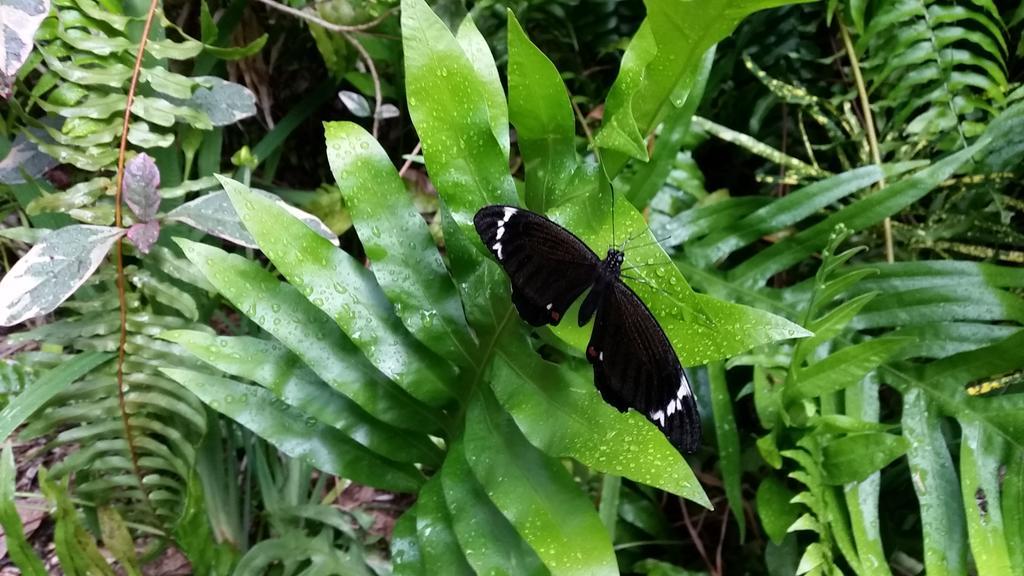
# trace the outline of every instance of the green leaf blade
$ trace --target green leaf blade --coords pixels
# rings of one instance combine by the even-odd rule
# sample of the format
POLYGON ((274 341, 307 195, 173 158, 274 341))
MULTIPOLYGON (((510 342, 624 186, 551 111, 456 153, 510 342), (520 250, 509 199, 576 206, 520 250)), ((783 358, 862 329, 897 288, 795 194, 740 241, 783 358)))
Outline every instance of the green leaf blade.
POLYGON ((345 332, 375 367, 416 398, 430 405, 439 406, 452 399, 453 391, 448 388, 454 382, 454 369, 419 342, 406 330, 371 273, 350 255, 338 249, 329 241, 317 234, 274 202, 250 191, 242 184, 222 177, 222 182, 237 213, 262 250, 278 269, 307 299, 330 316, 345 332))
POLYGON ((590 503, 559 463, 542 454, 525 439, 510 418, 480 392, 472 397, 467 416, 465 443, 466 456, 475 475, 496 505, 554 574, 577 575, 613 575, 619 572, 608 534, 590 503))
POLYGON ((403 182, 398 176, 386 153, 369 133, 353 123, 339 122, 325 125, 329 161, 336 181, 343 194, 378 283, 392 302, 405 327, 420 341, 451 362, 464 366, 476 364, 471 352, 475 347, 454 287, 435 244, 423 219, 414 207, 403 182))
POLYGON ((422 483, 422 477, 413 466, 392 461, 375 454, 335 429, 325 425, 282 402, 265 389, 191 370, 164 368, 161 371, 188 389, 209 406, 253 431, 293 458, 299 458, 324 471, 369 485, 401 492, 416 492, 422 483))

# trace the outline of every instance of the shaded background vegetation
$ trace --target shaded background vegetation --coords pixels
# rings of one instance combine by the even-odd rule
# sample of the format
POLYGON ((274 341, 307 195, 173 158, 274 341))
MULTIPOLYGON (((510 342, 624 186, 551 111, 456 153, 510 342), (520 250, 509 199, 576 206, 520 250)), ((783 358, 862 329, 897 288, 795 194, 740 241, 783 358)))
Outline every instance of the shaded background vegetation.
MULTIPOLYGON (((771 341, 694 369, 708 441, 688 463, 715 510, 700 507, 698 489, 660 490, 551 448, 551 430, 530 435, 532 421, 509 409, 523 435, 571 472, 610 533, 620 571, 646 574, 939 573, 1015 574, 1024 568, 1024 415, 1020 392, 1024 363, 1024 242, 1021 152, 1024 148, 1024 5, 1019 2, 866 0, 789 5, 754 12, 717 46, 680 107, 667 107, 643 138, 651 160, 629 160, 612 185, 643 214, 671 262, 698 292, 776 314, 817 334, 808 340, 771 341)), ((116 267, 107 260, 61 308, 5 329, 0 383, 7 406, 33 388, 49 391, 24 418, 0 475, 9 559, 28 573, 52 541, 64 571, 108 570, 99 547, 126 571, 366 573, 417 572, 408 552, 420 546, 426 572, 443 558, 467 569, 517 558, 522 573, 558 572, 558 563, 517 536, 504 503, 484 493, 469 437, 428 428, 410 431, 361 412, 322 372, 325 360, 303 355, 325 331, 290 341, 253 309, 264 299, 314 327, 324 305, 302 299, 302 263, 274 255, 273 225, 260 232, 254 215, 226 224, 214 216, 249 197, 212 176, 225 173, 320 218, 320 231, 359 263, 374 262, 373 216, 414 207, 443 251, 458 284, 458 231, 442 213, 459 210, 455 196, 429 177, 445 167, 424 165, 404 55, 401 2, 341 0, 288 5, 331 24, 365 29, 329 29, 260 2, 168 2, 151 41, 170 38, 165 51, 144 60, 144 71, 174 70, 177 98, 145 76, 139 92, 155 112, 135 115, 129 149, 148 152, 159 171, 160 216, 132 211, 125 226, 160 220, 155 245, 126 244, 126 404, 112 373, 121 328, 116 267), (364 188, 408 192, 394 204, 343 188, 327 158, 323 123, 344 119, 376 132, 381 154, 402 170, 404 189, 387 170, 364 188), (475 513, 506 528, 475 557, 455 514, 460 494, 472 494, 475 513), (373 454, 346 476, 287 441, 293 423, 301 422, 310 444, 338 454, 373 454), (243 356, 259 353, 307 395, 290 396, 271 378, 209 350, 214 337, 243 356), (255 381, 277 412, 264 422, 244 420, 223 390, 253 390, 255 381), (210 75, 231 81, 226 116, 188 97, 210 85, 210 75), (449 548, 430 540, 423 518, 452 520, 449 548), (413 462, 428 473, 443 469, 465 484, 407 480, 413 462), (23 518, 29 542, 9 536, 23 518), (370 440, 353 429, 366 416, 370 440), (127 413, 141 432, 125 436, 127 413), (448 439, 443 454, 426 435, 448 439)), ((0 197, 5 274, 49 228, 114 224, 114 179, 127 81, 147 4, 61 0, 35 37, 35 51, 14 79, 5 110, 5 136, 12 149, 33 143, 51 157, 4 166, 0 197), (103 97, 115 112, 46 134, 47 119, 103 97)), ((612 156, 599 138, 625 50, 653 4, 694 11, 691 3, 592 0, 444 2, 430 4, 452 30, 471 15, 508 87, 508 9, 559 73, 573 105, 573 163, 612 156)), ((561 367, 550 381, 588 389, 590 376, 571 346, 547 333, 508 342, 507 362, 537 367, 535 349, 561 367)), ((397 286, 378 276, 381 298, 409 328, 414 323, 397 286)), ((349 362, 380 367, 353 329, 343 328, 349 362)), ((532 169, 513 133, 510 167, 521 188, 532 169)), ((479 300, 451 291, 476 331, 479 300)), ((408 351, 424 348, 398 325, 408 351)), ((492 376, 496 397, 505 405, 501 377, 492 376)), ((252 198, 271 215, 282 205, 252 198)))

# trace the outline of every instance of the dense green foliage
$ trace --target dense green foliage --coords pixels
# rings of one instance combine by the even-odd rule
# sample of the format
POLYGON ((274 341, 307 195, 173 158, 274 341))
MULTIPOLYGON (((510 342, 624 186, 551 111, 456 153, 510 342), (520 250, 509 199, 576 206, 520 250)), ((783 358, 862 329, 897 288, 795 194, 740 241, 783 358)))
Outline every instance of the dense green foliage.
POLYGON ((66 574, 141 574, 154 559, 177 549, 200 574, 685 574, 1018 574, 1024 570, 1024 185, 1024 4, 998 6, 987 0, 858 0, 797 4, 783 0, 575 0, 499 2, 335 0, 324 3, 187 2, 149 14, 149 3, 81 0, 1 3, 37 26, 31 51, 11 43, 2 78, 11 87, 0 176, 0 245, 5 265, 0 294, 2 340, 0 516, 11 560, 26 574, 43 574, 39 542, 21 516, 26 489, 47 503, 55 553, 66 574), (618 412, 600 399, 582 351, 591 333, 571 316, 557 328, 530 329, 516 314, 505 275, 479 242, 471 219, 480 206, 513 203, 545 214, 575 232, 597 252, 629 236, 625 279, 653 310, 695 383, 705 430, 703 449, 685 460, 641 414, 618 412), (119 142, 131 93, 128 158, 119 179, 119 142), (140 57, 147 14, 155 23, 140 57), (37 481, 20 476, 42 461, 37 481))

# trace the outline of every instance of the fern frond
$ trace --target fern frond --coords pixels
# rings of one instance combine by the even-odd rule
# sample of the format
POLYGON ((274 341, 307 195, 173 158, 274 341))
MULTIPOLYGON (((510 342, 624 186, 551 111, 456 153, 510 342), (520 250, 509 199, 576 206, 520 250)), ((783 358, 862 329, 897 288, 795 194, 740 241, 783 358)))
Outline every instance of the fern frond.
POLYGON ((1006 28, 998 12, 982 3, 954 3, 943 0, 899 0, 879 4, 875 14, 869 14, 866 29, 857 46, 858 51, 867 55, 863 65, 871 90, 884 145, 893 150, 909 145, 909 152, 930 149, 948 151, 965 147, 1005 105, 1009 85, 1006 66, 1007 50, 1006 28))

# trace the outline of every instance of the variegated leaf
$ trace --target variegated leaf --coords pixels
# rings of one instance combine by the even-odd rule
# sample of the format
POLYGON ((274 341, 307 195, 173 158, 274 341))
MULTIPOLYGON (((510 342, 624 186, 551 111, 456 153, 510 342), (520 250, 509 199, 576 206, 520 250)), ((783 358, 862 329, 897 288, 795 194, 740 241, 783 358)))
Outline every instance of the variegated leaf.
POLYGON ((73 293, 98 267, 112 246, 125 232, 121 229, 108 227, 84 225, 72 225, 54 231, 48 234, 22 257, 0 281, 0 325, 9 326, 52 311, 73 293))

